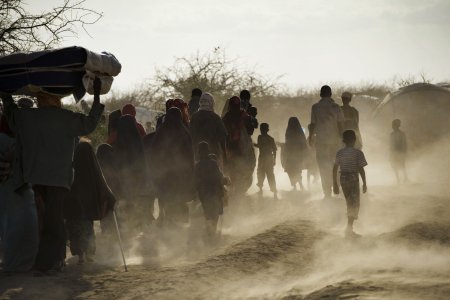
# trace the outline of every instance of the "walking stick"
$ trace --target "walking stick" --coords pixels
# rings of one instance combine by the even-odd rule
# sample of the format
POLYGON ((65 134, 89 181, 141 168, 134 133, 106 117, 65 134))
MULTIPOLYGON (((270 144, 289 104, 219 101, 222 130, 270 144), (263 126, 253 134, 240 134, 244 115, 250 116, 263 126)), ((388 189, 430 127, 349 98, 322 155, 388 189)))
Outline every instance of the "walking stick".
POLYGON ((118 224, 117 217, 115 211, 116 210, 113 210, 113 214, 116 230, 117 235, 120 247, 122 257, 124 265, 125 272, 127 272, 128 271, 126 262, 123 249, 121 237, 118 224))

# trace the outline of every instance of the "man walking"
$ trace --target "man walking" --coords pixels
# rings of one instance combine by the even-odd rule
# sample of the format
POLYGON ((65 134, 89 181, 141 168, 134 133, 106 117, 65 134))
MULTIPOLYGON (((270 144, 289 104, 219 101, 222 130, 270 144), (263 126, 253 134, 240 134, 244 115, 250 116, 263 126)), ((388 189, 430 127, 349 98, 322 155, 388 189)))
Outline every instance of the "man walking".
POLYGON ((321 88, 320 94, 321 100, 312 106, 311 117, 311 128, 310 137, 315 136, 316 157, 321 177, 322 187, 325 198, 330 198, 331 196, 333 182, 332 181, 332 173, 336 151, 340 148, 341 143, 340 138, 343 131, 343 114, 338 104, 337 105, 331 97, 332 93, 331 88, 326 85, 321 88))

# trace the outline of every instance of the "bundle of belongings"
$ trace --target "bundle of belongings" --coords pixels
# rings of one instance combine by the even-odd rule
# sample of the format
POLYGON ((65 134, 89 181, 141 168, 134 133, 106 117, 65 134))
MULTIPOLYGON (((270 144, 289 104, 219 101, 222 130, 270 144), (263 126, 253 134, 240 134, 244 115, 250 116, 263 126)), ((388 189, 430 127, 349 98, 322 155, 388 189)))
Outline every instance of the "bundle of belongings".
POLYGON ((105 94, 109 92, 113 81, 113 76, 117 76, 121 70, 121 64, 112 54, 104 52, 100 54, 93 52, 81 47, 74 46, 59 49, 39 51, 28 53, 19 52, 6 56, 0 58, 0 91, 11 94, 20 94, 24 95, 35 96, 40 93, 44 93, 60 97, 64 97, 72 94, 77 102, 87 93, 93 95, 93 81, 96 76, 102 81, 102 86, 101 94, 105 94))

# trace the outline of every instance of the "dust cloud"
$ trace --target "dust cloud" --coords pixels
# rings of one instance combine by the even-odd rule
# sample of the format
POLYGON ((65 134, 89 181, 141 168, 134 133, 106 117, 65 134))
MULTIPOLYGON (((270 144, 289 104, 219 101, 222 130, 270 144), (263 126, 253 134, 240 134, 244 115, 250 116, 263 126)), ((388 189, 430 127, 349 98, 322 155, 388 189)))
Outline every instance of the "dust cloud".
MULTIPOLYGON (((81 266, 76 265, 74 258, 69 258, 67 271, 55 277, 37 278, 27 275, 0 278, 0 299, 196 299, 448 299, 450 292, 450 155, 450 138, 442 136, 432 142, 427 141, 410 150, 406 161, 410 182, 398 185, 389 164, 389 145, 390 123, 381 122, 364 115, 361 119, 361 129, 367 161, 368 193, 362 195, 360 217, 355 223, 355 231, 363 236, 358 239, 345 239, 346 210, 344 196, 339 195, 330 200, 322 200, 320 183, 311 184, 309 191, 290 191, 289 179, 278 163, 275 169, 281 200, 273 200, 268 189, 259 197, 254 186, 242 199, 231 199, 221 221, 222 235, 218 245, 210 245, 203 240, 204 221, 198 204, 191 203, 191 223, 174 230, 166 230, 150 225, 138 231, 127 227, 126 220, 121 220, 129 271, 125 273, 122 268, 119 248, 114 236, 97 235, 97 263, 81 266)), ((281 143, 288 116, 285 117, 286 122, 269 122, 281 143)), ((304 127, 309 120, 300 119, 304 127)), ((413 136, 409 128, 405 134, 413 136)), ((259 122, 266 122, 262 115, 259 122)))

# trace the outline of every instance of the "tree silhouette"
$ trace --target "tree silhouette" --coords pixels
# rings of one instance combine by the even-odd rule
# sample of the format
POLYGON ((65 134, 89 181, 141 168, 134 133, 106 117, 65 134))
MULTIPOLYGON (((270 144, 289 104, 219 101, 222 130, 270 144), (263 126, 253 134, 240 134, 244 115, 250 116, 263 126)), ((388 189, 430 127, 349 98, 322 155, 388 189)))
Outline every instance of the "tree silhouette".
POLYGON ((26 8, 26 3, 22 0, 0 0, 0 55, 3 55, 19 51, 27 51, 47 49, 56 45, 61 42, 64 38, 76 36, 79 26, 85 31, 85 26, 95 23, 102 17, 102 14, 91 9, 85 7, 85 0, 64 0, 61 5, 53 8, 46 12, 35 14, 29 12, 26 8))

